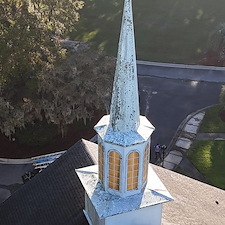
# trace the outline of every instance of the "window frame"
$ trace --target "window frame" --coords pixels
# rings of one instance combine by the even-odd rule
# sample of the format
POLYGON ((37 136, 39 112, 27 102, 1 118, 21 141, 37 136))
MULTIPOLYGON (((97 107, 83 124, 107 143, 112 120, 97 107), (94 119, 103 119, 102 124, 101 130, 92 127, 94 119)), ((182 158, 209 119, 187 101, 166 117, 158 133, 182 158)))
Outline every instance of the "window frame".
POLYGON ((120 184, 121 180, 121 165, 122 159, 121 155, 118 151, 114 150, 110 150, 108 153, 108 188, 119 191, 121 186, 120 184), (111 157, 111 154, 115 154, 113 155, 111 157))
POLYGON ((139 185, 139 181, 140 165, 140 153, 137 151, 136 150, 129 152, 129 154, 127 156, 126 169, 127 167, 126 178, 126 190, 128 191, 137 190, 139 185), (130 154, 137 154, 137 156, 129 159, 132 155, 130 154), (132 163, 131 161, 133 161, 133 165, 132 163), (129 181, 130 179, 130 183, 129 181))

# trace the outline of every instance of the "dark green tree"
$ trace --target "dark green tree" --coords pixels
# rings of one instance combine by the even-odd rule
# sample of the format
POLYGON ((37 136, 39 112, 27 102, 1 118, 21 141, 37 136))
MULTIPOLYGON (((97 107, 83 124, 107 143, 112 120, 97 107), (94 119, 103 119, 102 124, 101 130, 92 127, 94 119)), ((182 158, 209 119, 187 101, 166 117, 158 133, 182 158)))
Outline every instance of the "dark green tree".
POLYGON ((81 119, 85 120, 92 117, 95 109, 104 109, 106 103, 107 95, 110 95, 110 86, 114 69, 114 59, 106 56, 101 53, 91 51, 89 48, 79 49, 73 48, 69 50, 65 45, 65 34, 75 29, 75 24, 79 18, 79 11, 84 5, 83 1, 77 0, 2 0, 0 3, 0 113, 0 131, 10 137, 15 132, 16 128, 24 127, 28 123, 33 123, 37 120, 47 119, 47 122, 57 124, 63 135, 67 124, 71 124, 76 119, 81 119))
POLYGON ((72 124, 74 121, 82 119, 85 122, 94 116, 95 111, 100 110, 106 110, 111 92, 115 63, 115 59, 107 56, 102 53, 97 52, 87 49, 81 52, 75 52, 71 54, 65 62, 58 66, 50 69, 41 76, 40 75, 38 83, 40 98, 39 104, 44 114, 47 121, 58 125, 60 131, 63 137, 64 135, 68 124, 72 124))
POLYGON ((83 6, 83 1, 78 0, 72 1, 61 0, 57 1, 51 0, 2 0, 0 3, 0 70, 0 84, 2 88, 6 86, 10 89, 17 85, 21 85, 28 78, 35 76, 45 65, 54 63, 64 56, 58 43, 57 40, 63 37, 65 31, 74 29, 74 25, 79 18, 78 10, 80 10, 83 6))

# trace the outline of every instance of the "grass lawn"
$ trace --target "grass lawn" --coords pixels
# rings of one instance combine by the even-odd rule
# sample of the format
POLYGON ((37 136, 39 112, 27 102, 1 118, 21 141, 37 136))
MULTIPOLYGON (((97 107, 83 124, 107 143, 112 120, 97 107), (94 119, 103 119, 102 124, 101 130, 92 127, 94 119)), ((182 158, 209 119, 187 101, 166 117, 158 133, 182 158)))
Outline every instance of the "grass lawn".
POLYGON ((199 132, 202 133, 225 133, 225 122, 224 122, 220 119, 219 114, 221 110, 224 107, 221 105, 219 105, 208 109, 199 129, 199 132))
MULTIPOLYGON (((133 0, 133 6, 136 42, 137 58, 141 60, 145 60, 165 62, 186 63, 192 64, 198 62, 204 52, 212 45, 218 46, 220 40, 217 35, 210 43, 210 38, 214 32, 219 30, 218 28, 220 24, 225 22, 224 10, 225 4, 225 0, 192 0, 186 1, 172 0, 168 1, 162 0, 133 0)), ((85 7, 80 12, 80 20, 76 25, 76 32, 67 35, 72 39, 77 40, 89 41, 95 49, 104 50, 107 54, 116 56, 121 20, 121 16, 123 5, 123 0, 85 0, 85 7)))
POLYGON ((192 146, 191 148, 188 152, 188 156, 191 160, 195 166, 206 178, 211 185, 218 187, 225 190, 225 141, 195 141, 192 146))

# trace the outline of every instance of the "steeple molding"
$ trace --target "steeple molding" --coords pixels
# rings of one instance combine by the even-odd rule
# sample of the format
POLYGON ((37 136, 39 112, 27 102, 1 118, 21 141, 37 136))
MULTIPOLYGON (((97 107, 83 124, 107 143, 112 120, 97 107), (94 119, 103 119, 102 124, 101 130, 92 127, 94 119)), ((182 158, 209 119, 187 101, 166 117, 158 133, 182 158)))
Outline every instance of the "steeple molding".
POLYGON ((95 130, 101 138, 103 140, 106 142, 121 146, 129 146, 141 143, 147 141, 155 129, 153 125, 148 121, 146 117, 142 116, 139 116, 139 122, 140 120, 139 127, 134 131, 126 131, 128 132, 117 131, 113 130, 110 126, 110 115, 106 115, 102 117, 102 118, 96 125, 94 128, 95 130))

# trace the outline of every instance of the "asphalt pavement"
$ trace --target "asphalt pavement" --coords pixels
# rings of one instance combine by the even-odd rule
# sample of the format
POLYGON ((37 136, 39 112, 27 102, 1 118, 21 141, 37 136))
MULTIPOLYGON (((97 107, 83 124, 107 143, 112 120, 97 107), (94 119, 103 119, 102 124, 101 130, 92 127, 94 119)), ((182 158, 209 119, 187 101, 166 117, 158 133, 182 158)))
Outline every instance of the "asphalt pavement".
MULTIPOLYGON (((219 97, 222 83, 199 81, 194 81, 178 79, 173 79, 157 77, 145 76, 138 76, 139 80, 140 110, 141 114, 146 116, 156 129, 153 133, 151 138, 152 142, 151 149, 153 149, 153 146, 158 143, 161 144, 169 145, 178 127, 183 120, 190 114, 202 108, 219 103, 219 97)), ((151 151, 151 162, 155 163, 155 158, 154 151, 151 151)))
POLYGON ((7 163, 0 160, 0 203, 7 199, 10 196, 18 189, 23 185, 22 175, 24 175, 26 171, 31 171, 33 170, 33 166, 32 163, 29 163, 25 160, 20 160, 20 163, 14 164, 11 163, 16 163, 14 159, 12 162, 8 161, 7 163))

